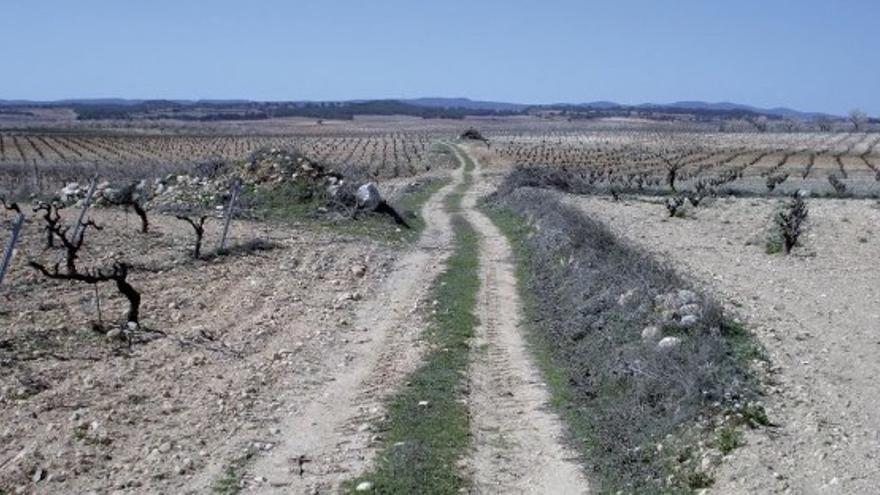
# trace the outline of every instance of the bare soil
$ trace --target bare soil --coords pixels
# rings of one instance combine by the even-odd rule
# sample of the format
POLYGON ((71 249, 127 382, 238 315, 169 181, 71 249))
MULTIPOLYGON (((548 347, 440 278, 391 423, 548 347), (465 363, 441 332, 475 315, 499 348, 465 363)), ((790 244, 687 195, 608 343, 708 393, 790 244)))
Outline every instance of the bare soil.
POLYGON ((689 210, 685 218, 668 218, 661 198, 627 199, 615 203, 608 198, 567 196, 566 201, 607 224, 618 233, 691 276, 739 316, 765 347, 770 363, 765 368, 768 416, 777 426, 746 433, 745 445, 734 450, 719 466, 711 493, 736 494, 769 493, 836 493, 859 494, 876 493, 880 478, 880 436, 876 433, 880 418, 880 387, 876 381, 880 368, 876 355, 880 347, 880 266, 875 262, 880 210, 875 200, 808 199, 809 217, 803 246, 796 248, 791 256, 765 254, 764 244, 772 218, 782 201, 763 199, 719 199, 689 210))
MULTIPOLYGON (((261 249, 233 250, 232 254, 193 261, 188 254, 193 238, 190 226, 169 216, 151 215, 151 233, 139 234, 137 218, 117 210, 93 209, 89 216, 105 230, 88 233, 79 267, 106 267, 119 258, 135 264, 129 280, 143 296, 141 327, 133 347, 93 330, 99 308, 104 329, 120 322, 127 302, 108 286, 93 286, 47 280, 24 263, 33 258, 50 266, 59 260, 60 251, 43 249, 44 233, 36 221, 25 228, 12 269, 4 283, 0 311, 0 412, 5 419, 0 432, 0 491, 12 493, 194 493, 243 491, 258 493, 330 493, 368 467, 382 438, 371 429, 382 415, 383 401, 419 363, 427 290, 441 269, 452 243, 450 221, 443 200, 464 177, 460 167, 452 183, 429 201, 423 213, 427 226, 417 245, 408 248, 299 224, 234 222, 230 244, 235 248, 259 239, 261 249)), ((476 199, 493 181, 480 176, 482 187, 466 194, 464 210, 483 238, 480 347, 488 352, 475 352, 472 406, 477 441, 468 469, 478 491, 532 493, 581 491, 587 485, 571 454, 561 444, 561 424, 546 408, 547 393, 525 347, 519 324, 519 303, 508 243, 487 218, 474 209, 476 199)), ((220 221, 209 220, 203 252, 210 251, 219 233, 220 221)), ((76 214, 72 209, 63 212, 68 222, 76 214)))
MULTIPOLYGON (((15 263, 3 289, 0 311, 0 414, 4 419, 0 433, 0 489, 12 493, 206 493, 254 452, 273 450, 284 439, 275 426, 280 418, 318 396, 370 339, 370 334, 355 325, 357 300, 375 295, 399 256, 389 245, 302 226, 265 225, 235 222, 232 233, 232 246, 259 238, 275 244, 275 249, 219 257, 209 261, 191 261, 186 254, 193 237, 189 226, 171 217, 154 216, 152 233, 138 234, 136 217, 118 211, 96 210, 90 216, 106 230, 89 233, 80 266, 103 266, 120 255, 141 266, 129 279, 143 295, 142 324, 153 338, 128 350, 123 342, 109 340, 90 329, 97 312, 91 286, 45 280, 23 263, 30 256, 53 264, 59 254, 42 250, 43 235, 35 224, 25 229, 15 263)), ((100 287, 103 321, 119 320, 127 305, 108 286, 100 287)), ((220 221, 212 221, 206 235, 206 250, 213 247, 220 221)))

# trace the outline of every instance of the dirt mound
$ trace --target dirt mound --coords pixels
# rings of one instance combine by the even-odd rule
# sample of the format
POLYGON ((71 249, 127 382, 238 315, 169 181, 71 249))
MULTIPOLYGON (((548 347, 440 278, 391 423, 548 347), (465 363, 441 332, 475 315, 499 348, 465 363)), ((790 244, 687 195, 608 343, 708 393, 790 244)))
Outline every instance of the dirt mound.
POLYGON ((342 174, 330 170, 296 150, 289 150, 272 148, 258 150, 251 155, 250 159, 233 167, 233 171, 247 183, 264 185, 281 182, 287 180, 308 180, 313 182, 328 178, 342 180, 342 174))
POLYGON ((479 131, 473 128, 470 128, 460 135, 460 139, 467 140, 472 140, 481 141, 487 144, 489 143, 488 139, 483 136, 479 131))
MULTIPOLYGON (((151 201, 152 205, 163 209, 178 210, 189 207, 218 208, 226 201, 234 181, 239 180, 244 190, 251 196, 259 196, 285 190, 291 193, 287 199, 296 202, 309 202, 318 198, 324 203, 330 203, 339 196, 340 191, 347 182, 341 173, 331 170, 296 150, 271 148, 258 150, 247 160, 240 162, 208 162, 196 168, 197 176, 185 175, 169 176, 155 182, 155 195, 151 201)), ((244 207, 252 206, 246 200, 244 207)))
MULTIPOLYGON (((269 148, 256 151, 247 160, 236 162, 212 161, 197 165, 191 174, 171 174, 163 177, 136 180, 126 183, 113 183, 102 181, 96 185, 94 197, 96 206, 109 206, 120 191, 135 188, 137 200, 147 208, 165 212, 177 212, 222 210, 229 197, 233 183, 239 180, 246 196, 239 207, 245 210, 257 208, 266 202, 267 196, 279 196, 279 200, 290 203, 311 204, 317 209, 322 208, 337 211, 354 209, 357 205, 355 192, 358 185, 364 182, 358 170, 353 168, 344 173, 330 169, 296 150, 288 149, 269 148)), ((68 183, 54 197, 66 206, 81 206, 89 191, 90 183, 68 183)))

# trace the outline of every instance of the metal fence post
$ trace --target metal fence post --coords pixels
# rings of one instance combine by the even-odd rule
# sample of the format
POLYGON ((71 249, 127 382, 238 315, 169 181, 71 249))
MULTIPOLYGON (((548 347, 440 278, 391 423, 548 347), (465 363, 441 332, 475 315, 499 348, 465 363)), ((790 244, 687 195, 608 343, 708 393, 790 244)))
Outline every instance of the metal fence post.
POLYGON ((11 229, 11 234, 4 251, 2 262, 0 265, 0 285, 2 285, 3 280, 12 260, 15 245, 18 239, 25 218, 24 214, 19 214, 12 224, 11 229))
POLYGON ((227 237, 235 206, 236 203, 239 196, 242 183, 240 178, 235 178, 231 186, 230 197, 225 213, 223 230, 219 246, 217 251, 222 251, 226 249, 227 237))
POLYGON ((74 226, 74 233, 72 239, 78 241, 79 236, 82 235, 82 223, 87 211, 90 206, 92 199, 96 189, 97 182, 97 178, 93 178, 90 182, 89 188, 86 196, 83 202, 83 206, 76 223, 74 226))

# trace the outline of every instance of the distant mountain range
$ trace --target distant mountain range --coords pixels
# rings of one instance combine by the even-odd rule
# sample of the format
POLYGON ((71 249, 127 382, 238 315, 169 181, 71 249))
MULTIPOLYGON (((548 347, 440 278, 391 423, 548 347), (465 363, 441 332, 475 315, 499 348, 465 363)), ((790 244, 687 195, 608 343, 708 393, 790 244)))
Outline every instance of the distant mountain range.
POLYGON ((414 105, 438 108, 463 108, 479 110, 508 111, 520 111, 530 108, 545 106, 557 106, 580 107, 587 109, 606 110, 622 110, 630 108, 641 109, 669 109, 723 111, 738 111, 755 113, 785 118, 812 119, 822 116, 836 117, 818 112, 805 112, 783 107, 766 109, 743 104, 724 102, 713 103, 700 101, 680 101, 666 104, 648 103, 629 105, 608 101, 598 101, 574 104, 568 103, 562 103, 547 105, 521 104, 515 103, 471 100, 467 98, 417 98, 400 100, 414 105))
POLYGON ((739 112, 759 114, 780 118, 789 118, 811 120, 821 116, 839 118, 838 116, 814 112, 806 112, 783 107, 763 108, 728 102, 681 101, 670 103, 646 103, 631 105, 608 101, 598 101, 582 103, 534 104, 473 100, 466 98, 425 97, 419 98, 388 100, 352 100, 336 102, 301 101, 277 102, 263 102, 241 99, 177 100, 159 100, 112 98, 72 99, 49 101, 19 100, 0 100, 0 106, 77 106, 81 107, 96 106, 134 107, 139 105, 165 102, 172 105, 189 106, 207 105, 211 106, 256 104, 261 103, 279 103, 301 105, 326 103, 341 104, 359 104, 395 101, 420 108, 437 109, 471 110, 481 112, 515 113, 546 108, 563 108, 606 111, 647 110, 659 110, 725 112, 739 112))

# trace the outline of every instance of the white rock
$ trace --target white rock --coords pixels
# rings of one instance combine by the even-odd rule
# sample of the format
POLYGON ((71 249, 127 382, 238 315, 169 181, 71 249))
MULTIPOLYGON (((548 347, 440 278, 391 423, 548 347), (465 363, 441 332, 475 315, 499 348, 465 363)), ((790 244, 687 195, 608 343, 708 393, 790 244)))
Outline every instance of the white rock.
POLYGON ((672 336, 668 336, 663 338, 659 341, 657 345, 659 349, 665 350, 677 348, 681 345, 681 339, 677 337, 672 336))
POLYGON ((699 316, 702 312, 702 308, 699 304, 693 303, 689 303, 683 305, 678 308, 678 313, 683 316, 690 316, 688 315, 699 316))
POLYGON ((631 301, 635 294, 635 289, 631 289, 626 292, 622 294, 618 297, 617 304, 622 307, 627 305, 631 301))
POLYGON ((188 358, 188 365, 192 367, 193 366, 199 366, 205 364, 206 360, 205 356, 201 354, 194 354, 188 358))
POLYGON ((61 190, 61 196, 66 197, 72 196, 78 193, 79 189, 79 183, 73 182, 68 184, 61 190))
POLYGON ((677 291, 677 296, 679 305, 683 305, 687 304, 696 303, 699 301, 698 296, 693 291, 682 289, 677 291))
POLYGON ((372 489, 373 487, 373 483, 368 481, 365 481, 360 483, 356 486, 355 491, 363 492, 364 491, 368 491, 372 489))
POLYGON ((356 192, 356 196, 358 207, 370 210, 375 210, 382 201, 381 195, 375 183, 370 182, 359 186, 356 192))
POLYGON ((643 329, 641 335, 642 340, 649 341, 653 341, 659 339, 661 335, 661 332, 659 328, 655 326, 648 326, 643 329))
POLYGON ((693 327, 698 323, 699 319, 696 315, 689 314, 682 317, 680 321, 680 325, 684 327, 693 327))

